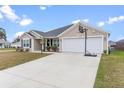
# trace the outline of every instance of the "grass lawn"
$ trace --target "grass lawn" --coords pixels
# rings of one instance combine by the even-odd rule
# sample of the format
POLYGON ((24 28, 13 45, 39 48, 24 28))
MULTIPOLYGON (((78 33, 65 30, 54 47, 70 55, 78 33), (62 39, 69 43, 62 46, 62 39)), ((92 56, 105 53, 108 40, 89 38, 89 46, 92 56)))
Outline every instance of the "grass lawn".
POLYGON ((46 54, 42 53, 44 54, 37 53, 23 52, 17 52, 13 51, 15 52, 1 52, 0 55, 0 70, 1 70, 11 67, 24 63, 28 62, 29 61, 43 57, 49 55, 47 54, 46 54))
POLYGON ((113 51, 115 52, 111 52, 113 53, 109 55, 103 55, 101 59, 101 60, 97 74, 97 75, 94 87, 99 88, 113 88, 111 87, 116 88, 124 88, 124 52, 122 51, 113 51))

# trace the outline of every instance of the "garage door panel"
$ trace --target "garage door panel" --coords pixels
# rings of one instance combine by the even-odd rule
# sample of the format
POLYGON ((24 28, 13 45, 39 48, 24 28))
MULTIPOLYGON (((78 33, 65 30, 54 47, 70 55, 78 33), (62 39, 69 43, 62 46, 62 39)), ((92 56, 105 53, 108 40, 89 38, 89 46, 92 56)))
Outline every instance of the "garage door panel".
POLYGON ((94 37, 96 38, 88 38, 87 41, 87 51, 91 53, 102 53, 103 52, 102 49, 103 51, 102 47, 103 43, 102 45, 102 38, 98 38, 94 37))
POLYGON ((62 51, 67 52, 83 52, 84 48, 84 43, 83 45, 84 39, 76 38, 66 38, 68 39, 63 39, 62 44, 62 51))
MULTIPOLYGON (((84 38, 63 38, 62 43, 62 51, 65 52, 84 52, 85 45, 85 41, 84 38)), ((87 42, 87 52, 92 53, 102 53, 103 52, 103 48, 102 50, 103 46, 102 42, 103 44, 102 37, 88 37, 87 42)))

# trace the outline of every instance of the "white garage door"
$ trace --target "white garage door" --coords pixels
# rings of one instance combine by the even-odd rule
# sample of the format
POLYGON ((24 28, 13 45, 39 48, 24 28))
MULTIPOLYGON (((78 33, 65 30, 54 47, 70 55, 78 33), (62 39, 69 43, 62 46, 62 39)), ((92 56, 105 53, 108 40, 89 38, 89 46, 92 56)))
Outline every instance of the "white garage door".
MULTIPOLYGON (((65 52, 83 52, 84 54, 85 46, 85 42, 84 38, 63 38, 62 41, 62 51, 65 52)), ((102 53, 103 51, 103 41, 102 37, 88 37, 87 42, 87 52, 92 53, 102 53)))

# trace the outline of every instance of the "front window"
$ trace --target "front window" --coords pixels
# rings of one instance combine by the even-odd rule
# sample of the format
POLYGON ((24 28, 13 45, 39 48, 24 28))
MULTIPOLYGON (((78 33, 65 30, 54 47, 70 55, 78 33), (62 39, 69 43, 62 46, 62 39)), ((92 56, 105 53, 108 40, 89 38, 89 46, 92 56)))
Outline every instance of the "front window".
POLYGON ((53 39, 47 39, 47 46, 51 47, 52 46, 57 46, 58 48, 59 44, 59 39, 55 39, 57 38, 53 39))
POLYGON ((54 39, 53 41, 53 45, 58 47, 59 45, 59 39, 54 39))
POLYGON ((47 46, 50 46, 50 41, 51 40, 47 39, 47 46))
POLYGON ((23 46, 26 47, 30 47, 30 39, 27 39, 23 40, 23 46))

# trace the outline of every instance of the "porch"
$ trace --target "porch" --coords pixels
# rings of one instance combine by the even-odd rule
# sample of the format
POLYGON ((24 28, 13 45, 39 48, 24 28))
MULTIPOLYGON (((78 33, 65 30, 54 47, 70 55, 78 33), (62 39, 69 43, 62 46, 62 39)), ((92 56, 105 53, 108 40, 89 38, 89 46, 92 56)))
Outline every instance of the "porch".
POLYGON ((42 39, 34 39, 34 41, 32 45, 33 47, 32 46, 33 50, 34 51, 38 51, 51 52, 55 52, 59 51, 59 38, 44 38, 42 39))

